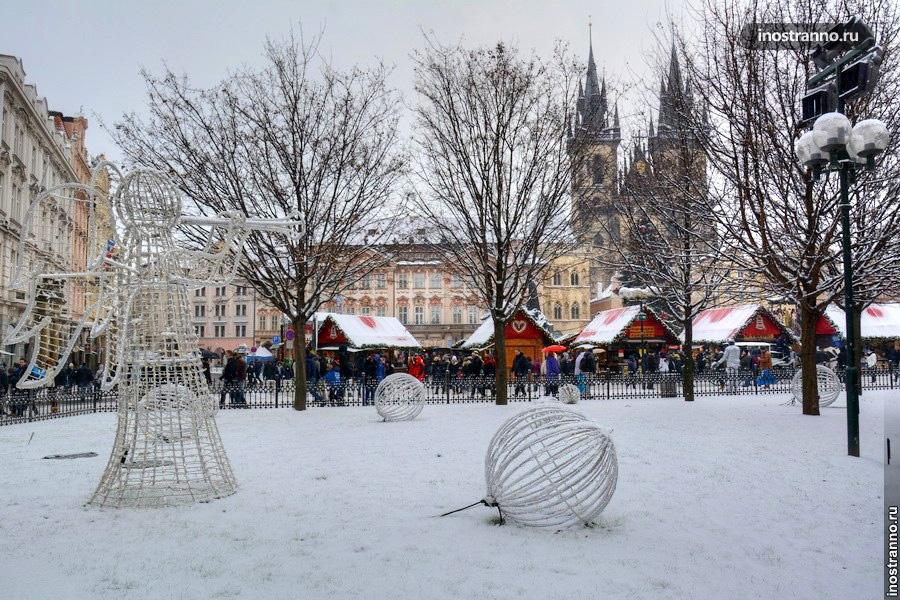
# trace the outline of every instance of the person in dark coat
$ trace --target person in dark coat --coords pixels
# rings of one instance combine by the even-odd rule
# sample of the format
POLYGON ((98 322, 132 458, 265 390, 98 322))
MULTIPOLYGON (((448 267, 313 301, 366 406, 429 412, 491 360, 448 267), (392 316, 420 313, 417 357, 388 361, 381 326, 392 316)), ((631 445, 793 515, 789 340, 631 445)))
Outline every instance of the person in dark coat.
POLYGON ((521 350, 518 350, 514 358, 511 369, 515 379, 514 395, 526 396, 526 383, 532 368, 531 363, 521 350))
POLYGON ((247 405, 245 393, 248 370, 248 366, 244 358, 241 354, 236 354, 235 371, 235 385, 238 396, 238 402, 243 408, 247 408, 247 405))
POLYGON ((491 389, 493 397, 495 387, 496 361, 493 355, 487 354, 483 362, 482 373, 484 380, 484 384, 481 389, 481 394, 484 398, 486 389, 491 389))
POLYGON ((212 382, 211 367, 209 359, 204 356, 201 361, 202 370, 207 386, 211 386, 212 382))
POLYGON ((367 406, 374 403, 374 392, 378 383, 377 374, 378 370, 376 360, 374 356, 370 355, 365 358, 363 363, 362 370, 363 400, 363 405, 367 406))
POLYGON ((220 394, 220 407, 224 407, 226 394, 230 394, 230 401, 234 406, 236 394, 234 389, 236 374, 236 358, 233 352, 229 350, 225 353, 226 361, 219 379, 221 380, 223 385, 220 394))
POLYGON ((318 382, 321 372, 319 358, 314 352, 309 351, 306 356, 305 364, 306 368, 306 374, 307 388, 313 397, 314 401, 320 404, 324 404, 324 400, 318 388, 318 382))

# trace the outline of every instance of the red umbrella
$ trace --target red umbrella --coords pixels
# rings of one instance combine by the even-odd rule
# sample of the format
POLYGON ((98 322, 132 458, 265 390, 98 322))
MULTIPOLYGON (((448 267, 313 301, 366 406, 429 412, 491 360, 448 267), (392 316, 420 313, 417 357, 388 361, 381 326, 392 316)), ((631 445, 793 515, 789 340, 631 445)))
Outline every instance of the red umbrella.
POLYGON ((560 345, 551 345, 543 348, 543 352, 547 353, 552 352, 556 353, 557 352, 562 352, 566 351, 567 347, 560 345))

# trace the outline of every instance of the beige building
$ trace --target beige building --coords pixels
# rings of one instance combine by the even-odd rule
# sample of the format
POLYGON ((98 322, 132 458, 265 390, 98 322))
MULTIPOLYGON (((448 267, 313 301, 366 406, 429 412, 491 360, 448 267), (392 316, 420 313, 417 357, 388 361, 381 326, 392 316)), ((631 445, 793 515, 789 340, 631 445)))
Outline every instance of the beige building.
MULTIPOLYGON (((48 109, 47 100, 39 96, 34 84, 26 82, 23 64, 17 57, 0 54, 0 332, 4 332, 20 318, 25 307, 25 292, 10 290, 10 281, 16 261, 23 217, 33 199, 44 190, 59 184, 79 181, 82 172, 78 165, 81 160, 86 160, 83 130, 67 129, 61 122, 59 127, 48 109)), ((57 215, 64 231, 74 230, 73 239, 54 244, 45 239, 43 250, 60 253, 54 260, 62 269, 74 266, 72 249, 84 243, 84 228, 78 228, 80 216, 74 213, 57 215)), ((26 350, 23 344, 5 349, 20 358, 26 350)))
POLYGON ((538 289, 538 297, 541 310, 550 321, 555 329, 564 336, 577 333, 591 320, 591 255, 587 252, 572 252, 558 258, 552 263, 538 289))

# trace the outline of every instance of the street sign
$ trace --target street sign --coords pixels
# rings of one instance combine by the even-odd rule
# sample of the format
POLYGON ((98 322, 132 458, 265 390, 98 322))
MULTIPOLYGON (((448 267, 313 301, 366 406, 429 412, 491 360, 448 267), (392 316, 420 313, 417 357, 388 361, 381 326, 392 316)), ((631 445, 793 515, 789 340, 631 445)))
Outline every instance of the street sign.
POLYGON ((272 338, 272 343, 275 345, 277 345, 281 343, 281 337, 278 335, 274 335, 272 338))
POLYGON ((295 337, 295 333, 292 329, 288 329, 285 333, 285 339, 289 341, 293 340, 295 337))

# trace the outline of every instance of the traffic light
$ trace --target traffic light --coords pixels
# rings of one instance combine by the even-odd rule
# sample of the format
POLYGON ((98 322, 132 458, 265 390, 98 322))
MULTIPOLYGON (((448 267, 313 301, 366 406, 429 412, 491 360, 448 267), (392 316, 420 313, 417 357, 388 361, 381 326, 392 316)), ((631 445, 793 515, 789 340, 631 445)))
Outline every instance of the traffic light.
POLYGON ((873 52, 844 68, 840 73, 838 87, 840 91, 839 97, 844 100, 848 100, 870 92, 877 81, 879 69, 882 59, 882 51, 881 47, 876 47, 873 52))
POLYGON ((808 125, 821 115, 833 111, 835 106, 836 98, 836 88, 834 83, 828 83, 819 87, 807 91, 801 100, 802 112, 801 125, 808 125))

